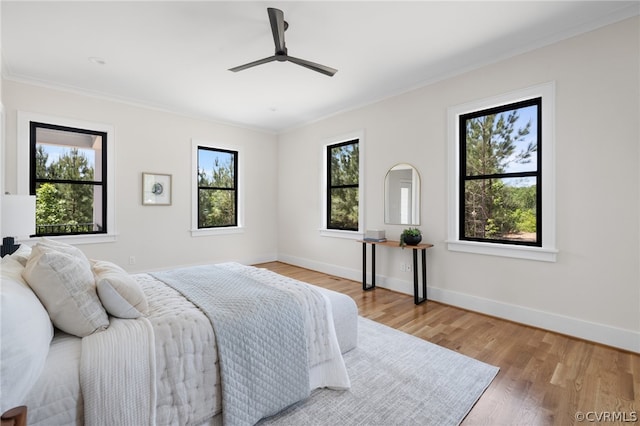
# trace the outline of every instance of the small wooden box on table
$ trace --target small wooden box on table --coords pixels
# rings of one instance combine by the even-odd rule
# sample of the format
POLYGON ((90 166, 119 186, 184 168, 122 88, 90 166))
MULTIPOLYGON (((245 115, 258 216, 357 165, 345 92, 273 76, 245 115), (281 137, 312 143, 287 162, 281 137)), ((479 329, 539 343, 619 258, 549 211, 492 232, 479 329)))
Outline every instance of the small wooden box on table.
MULTIPOLYGON (((417 305, 427 300, 427 280, 426 257, 426 249, 433 247, 432 244, 425 243, 416 245, 405 245, 404 248, 412 250, 413 258, 414 292, 414 303, 417 305), (420 296, 419 291, 418 256, 418 251, 421 251, 421 259, 422 263, 421 267, 422 277, 422 296, 420 296)), ((362 255, 363 263, 362 267, 363 273, 363 277, 362 282, 363 286, 363 290, 370 290, 375 288, 375 253, 376 245, 384 246, 388 247, 401 248, 399 241, 384 241, 358 240, 362 245, 362 255), (372 280, 370 285, 367 285, 366 272, 366 263, 367 245, 371 245, 371 266, 372 280)))

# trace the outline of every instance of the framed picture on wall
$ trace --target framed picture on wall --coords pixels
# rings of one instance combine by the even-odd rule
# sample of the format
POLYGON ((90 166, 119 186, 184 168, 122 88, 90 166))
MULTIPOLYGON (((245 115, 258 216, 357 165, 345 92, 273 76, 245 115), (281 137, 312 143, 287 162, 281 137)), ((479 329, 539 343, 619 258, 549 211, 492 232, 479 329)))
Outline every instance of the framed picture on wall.
POLYGON ((171 205, 172 201, 171 196, 171 191, 172 175, 168 174, 159 174, 142 172, 142 205, 171 205))

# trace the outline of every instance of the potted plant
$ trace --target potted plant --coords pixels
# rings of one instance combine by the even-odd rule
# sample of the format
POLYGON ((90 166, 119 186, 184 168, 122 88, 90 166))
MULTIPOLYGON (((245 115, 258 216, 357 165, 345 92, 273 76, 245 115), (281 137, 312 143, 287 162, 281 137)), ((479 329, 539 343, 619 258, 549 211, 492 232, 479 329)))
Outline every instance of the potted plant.
POLYGON ((400 246, 403 247, 406 245, 414 246, 420 243, 422 239, 421 231, 417 228, 407 228, 402 231, 400 238, 400 246))

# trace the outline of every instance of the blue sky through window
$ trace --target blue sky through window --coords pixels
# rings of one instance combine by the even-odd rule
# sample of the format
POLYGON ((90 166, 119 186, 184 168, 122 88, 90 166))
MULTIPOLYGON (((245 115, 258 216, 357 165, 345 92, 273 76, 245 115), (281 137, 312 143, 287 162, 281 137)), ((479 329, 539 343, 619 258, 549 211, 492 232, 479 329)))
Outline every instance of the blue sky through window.
MULTIPOLYGON (((48 168, 52 164, 56 162, 62 157, 66 154, 70 153, 73 148, 66 146, 54 144, 50 144, 38 143, 38 146, 41 146, 48 157, 46 165, 48 168)), ((76 147, 80 155, 84 156, 87 160, 90 167, 95 168, 95 150, 86 148, 80 148, 76 147)))
MULTIPOLYGON (((527 150, 528 145, 531 143, 535 146, 537 145, 538 135, 537 111, 538 107, 534 105, 529 106, 517 109, 519 117, 514 127, 515 131, 526 127, 527 123, 531 123, 529 129, 529 134, 514 143, 516 148, 505 169, 505 172, 509 173, 529 171, 535 171, 537 167, 536 157, 537 151, 531 154, 529 161, 525 162, 520 162, 516 161, 516 156, 520 153, 527 150)), ((513 186, 522 187, 531 186, 536 184, 536 179, 532 177, 523 177, 525 178, 508 179, 505 183, 509 186, 513 186)), ((507 111, 500 114, 508 115, 511 111, 507 111)))
MULTIPOLYGON (((529 134, 514 143, 516 148, 505 170, 506 173, 537 170, 536 157, 535 153, 532 154, 528 162, 516 162, 516 156, 522 152, 527 150, 529 144, 537 145, 537 106, 529 106, 527 107, 517 109, 519 117, 514 127, 515 131, 526 127, 527 123, 531 122, 529 129, 529 134)), ((501 114, 507 115, 512 111, 508 111, 501 114)))
POLYGON ((200 172, 204 172, 208 179, 212 179, 215 170, 214 166, 217 159, 219 167, 228 168, 233 162, 233 153, 207 149, 198 149, 198 168, 200 172))

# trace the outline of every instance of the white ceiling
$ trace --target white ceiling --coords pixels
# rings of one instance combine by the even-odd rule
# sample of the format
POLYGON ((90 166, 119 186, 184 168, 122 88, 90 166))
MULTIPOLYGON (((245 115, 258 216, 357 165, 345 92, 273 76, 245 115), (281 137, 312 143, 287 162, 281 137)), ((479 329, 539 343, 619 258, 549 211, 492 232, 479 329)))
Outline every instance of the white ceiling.
POLYGON ((500 1, 496 2, 376 1, 332 2, 295 1, 253 2, 241 1, 104 1, 40 2, 3 0, 1 4, 2 22, 2 72, 4 78, 77 91, 203 118, 278 132, 390 96, 611 23, 639 14, 640 1, 500 1), (266 7, 281 8, 289 25, 285 38, 290 55, 327 65, 339 70, 335 76, 329 77, 288 62, 274 62, 236 73, 227 70, 232 67, 273 55, 274 47, 266 7), (90 61, 91 56, 105 60, 103 65, 90 61))

